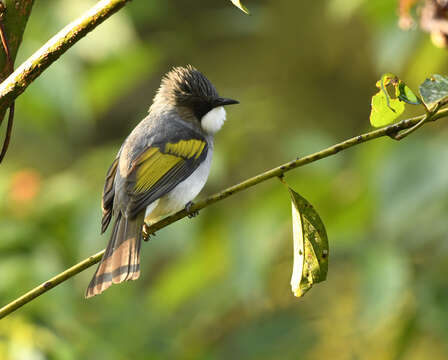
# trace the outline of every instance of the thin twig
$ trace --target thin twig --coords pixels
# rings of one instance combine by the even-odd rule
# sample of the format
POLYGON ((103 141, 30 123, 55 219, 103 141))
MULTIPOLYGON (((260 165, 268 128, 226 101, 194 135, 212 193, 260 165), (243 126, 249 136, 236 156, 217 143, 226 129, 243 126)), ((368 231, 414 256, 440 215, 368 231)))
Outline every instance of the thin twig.
MULTIPOLYGON (((14 69, 14 65, 12 59, 4 25, 3 23, 4 19, 4 14, 6 9, 2 1, 1 3, 0 12, 0 39, 6 55, 8 67, 8 73, 12 73, 14 69)), ((0 163, 2 162, 7 152, 12 134, 13 123, 14 119, 15 108, 15 104, 13 101, 9 108, 9 113, 6 132, 5 137, 2 148, 0 154, 0 163)), ((3 117, 0 117, 0 127, 3 121, 3 117)))
POLYGON ((51 289, 59 284, 72 277, 76 274, 89 267, 97 262, 98 256, 100 259, 104 251, 101 252, 90 257, 70 268, 61 273, 37 287, 27 293, 19 298, 15 300, 3 308, 5 312, 0 318, 4 317, 15 310, 51 289))
POLYGON ((8 66, 9 66, 9 70, 12 74, 13 70, 13 67, 12 60, 8 43, 6 36, 5 28, 3 23, 3 19, 1 15, 0 18, 0 34, 1 42, 6 54, 8 66))
MULTIPOLYGON (((410 128, 423 119, 425 115, 405 120, 393 125, 359 135, 307 156, 289 162, 246 180, 196 203, 191 207, 190 211, 198 211, 208 206, 224 199, 238 192, 242 191, 274 177, 282 177, 284 173, 294 169, 333 155, 341 151, 377 138, 388 136, 399 131, 410 128)), ((105 250, 103 250, 47 281, 0 309, 0 319, 4 317, 61 283, 100 261, 105 250)), ((148 228, 149 233, 153 233, 187 216, 188 212, 184 209, 159 221, 148 228)), ((443 109, 433 116, 430 121, 434 121, 448 116, 448 109, 443 109)))
MULTIPOLYGON (((2 82, 14 71, 14 62, 19 48, 22 41, 24 32, 33 8, 34 0, 0 0, 0 16, 1 24, 0 40, 6 53, 0 57, 0 82, 2 82)), ((8 106, 0 109, 0 125, 1 125, 5 117, 8 106)), ((11 134, 7 134, 4 138, 10 138, 11 134)), ((9 123, 11 129, 11 117, 9 123)))
POLYGON ((5 137, 1 151, 0 156, 0 163, 2 162, 5 156, 8 149, 12 133, 13 124, 15 108, 15 103, 13 102, 10 107, 9 109, 9 113, 6 132, 5 137))
MULTIPOLYGON (((442 103, 438 103, 434 108, 434 109, 430 110, 424 105, 426 110, 427 111, 425 116, 416 124, 410 128, 400 133, 394 134, 389 137, 393 138, 395 140, 399 141, 406 137, 424 125, 426 122, 431 121, 432 117, 436 115, 443 104, 442 103)), ((424 104, 424 102, 420 103, 424 104)))
POLYGON ((0 112, 10 106, 13 101, 21 94, 25 91, 27 87, 64 53, 78 41, 108 18, 126 5, 130 0, 101 0, 94 6, 77 19, 68 25, 57 34, 21 65, 4 81, 0 85, 0 112))

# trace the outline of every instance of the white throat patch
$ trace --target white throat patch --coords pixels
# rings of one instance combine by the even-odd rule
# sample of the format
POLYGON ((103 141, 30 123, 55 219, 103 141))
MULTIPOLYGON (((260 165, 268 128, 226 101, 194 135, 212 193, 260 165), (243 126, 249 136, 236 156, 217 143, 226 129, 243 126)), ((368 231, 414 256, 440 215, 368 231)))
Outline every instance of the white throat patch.
POLYGON ((201 120, 201 124, 204 131, 212 135, 219 131, 223 125, 226 119, 226 112, 223 106, 218 107, 214 108, 204 115, 201 120))

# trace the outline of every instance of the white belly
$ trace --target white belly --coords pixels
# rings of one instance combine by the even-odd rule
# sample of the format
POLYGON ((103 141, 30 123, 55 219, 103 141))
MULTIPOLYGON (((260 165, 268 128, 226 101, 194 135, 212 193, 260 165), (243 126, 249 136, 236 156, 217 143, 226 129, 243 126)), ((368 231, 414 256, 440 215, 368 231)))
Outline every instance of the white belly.
POLYGON ((206 159, 201 164, 187 179, 180 183, 172 190, 168 193, 148 206, 146 210, 145 217, 145 222, 152 222, 156 219, 169 214, 180 210, 184 208, 188 202, 192 201, 200 192, 204 186, 208 178, 210 170, 212 157, 212 150, 209 148, 206 159))

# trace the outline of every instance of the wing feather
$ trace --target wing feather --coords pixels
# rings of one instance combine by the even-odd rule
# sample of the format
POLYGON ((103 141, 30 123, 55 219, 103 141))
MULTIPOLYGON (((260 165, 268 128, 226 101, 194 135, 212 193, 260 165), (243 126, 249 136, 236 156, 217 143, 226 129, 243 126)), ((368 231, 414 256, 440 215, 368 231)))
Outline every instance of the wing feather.
POLYGON ((142 158, 139 162, 136 179, 135 192, 140 193, 150 189, 173 167, 183 159, 173 155, 161 153, 158 148, 150 148, 143 154, 142 158))
POLYGON ((191 175, 204 160, 207 154, 208 149, 208 145, 205 139, 201 138, 195 138, 186 140, 184 139, 158 146, 155 145, 145 149, 134 161, 129 172, 128 177, 136 180, 130 183, 132 187, 130 190, 131 194, 131 200, 128 209, 129 214, 132 218, 136 216, 150 204, 170 191, 177 185, 191 175))
POLYGON ((106 230, 110 222, 112 216, 112 212, 115 193, 114 182, 115 177, 119 158, 117 157, 113 162, 107 172, 102 197, 102 227, 101 231, 103 234, 106 230))

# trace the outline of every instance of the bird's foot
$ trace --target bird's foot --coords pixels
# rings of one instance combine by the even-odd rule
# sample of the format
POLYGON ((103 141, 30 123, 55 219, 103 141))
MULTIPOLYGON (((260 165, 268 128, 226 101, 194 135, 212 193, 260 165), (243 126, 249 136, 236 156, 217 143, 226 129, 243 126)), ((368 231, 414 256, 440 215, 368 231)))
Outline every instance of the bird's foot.
POLYGON ((186 204, 185 209, 188 214, 188 218, 193 218, 199 215, 199 211, 191 211, 191 209, 194 204, 192 201, 191 201, 186 204))
POLYGON ((154 233, 149 233, 150 227, 147 223, 144 223, 142 231, 143 233, 143 240, 145 241, 149 241, 151 238, 151 236, 155 237, 157 235, 154 233))

